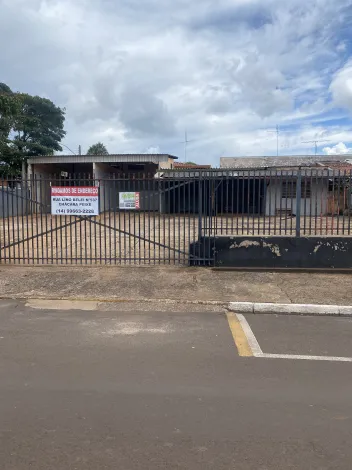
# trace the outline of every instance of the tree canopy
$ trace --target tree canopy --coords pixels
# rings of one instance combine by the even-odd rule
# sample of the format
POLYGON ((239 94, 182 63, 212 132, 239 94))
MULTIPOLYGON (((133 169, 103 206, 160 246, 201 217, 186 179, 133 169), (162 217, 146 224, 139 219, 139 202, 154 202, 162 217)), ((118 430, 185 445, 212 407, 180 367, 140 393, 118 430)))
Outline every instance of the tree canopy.
POLYGON ((60 143, 66 133, 64 130, 65 110, 58 107, 48 99, 37 96, 32 96, 28 94, 12 92, 6 84, 0 83, 0 174, 7 175, 16 176, 20 174, 23 161, 26 161, 28 157, 39 155, 52 155, 56 151, 62 151, 60 143))
POLYGON ((107 149, 103 143, 99 142, 90 147, 88 150, 87 154, 90 155, 109 155, 107 149))

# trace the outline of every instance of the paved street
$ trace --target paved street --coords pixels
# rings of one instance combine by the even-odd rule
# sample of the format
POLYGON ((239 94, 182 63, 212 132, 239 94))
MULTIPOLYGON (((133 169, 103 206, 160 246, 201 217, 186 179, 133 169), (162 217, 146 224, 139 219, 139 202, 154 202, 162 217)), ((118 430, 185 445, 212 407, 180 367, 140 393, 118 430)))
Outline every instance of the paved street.
MULTIPOLYGON (((98 310, 65 310, 58 305, 59 310, 33 308, 16 301, 0 301, 0 463, 3 470, 46 469, 64 470, 101 469, 181 469, 252 470, 293 469, 350 469, 352 458, 352 364, 347 362, 240 357, 226 314, 221 311, 163 311, 161 306, 145 312, 138 309, 125 311, 112 304, 98 310)), ((348 318, 320 318, 265 316, 246 316, 246 320, 264 353, 302 355, 352 357, 352 321, 348 318)))

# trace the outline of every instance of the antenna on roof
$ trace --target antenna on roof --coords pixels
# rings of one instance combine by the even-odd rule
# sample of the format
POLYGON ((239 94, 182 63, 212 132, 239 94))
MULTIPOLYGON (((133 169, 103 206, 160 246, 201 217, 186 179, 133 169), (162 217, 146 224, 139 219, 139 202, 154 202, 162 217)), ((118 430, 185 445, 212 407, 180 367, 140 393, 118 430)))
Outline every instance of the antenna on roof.
POLYGON ((270 130, 266 132, 272 133, 276 133, 277 143, 277 156, 279 156, 279 139, 280 129, 278 124, 275 129, 276 130, 270 130))
POLYGON ((187 161, 187 147, 188 143, 195 141, 193 140, 188 140, 187 135, 187 130, 185 130, 185 140, 179 143, 183 143, 184 145, 184 163, 188 162, 187 161))
POLYGON ((314 143, 315 155, 316 157, 318 150, 318 145, 316 144, 326 142, 331 142, 328 140, 323 140, 315 139, 317 140, 306 141, 302 141, 302 143, 314 143))

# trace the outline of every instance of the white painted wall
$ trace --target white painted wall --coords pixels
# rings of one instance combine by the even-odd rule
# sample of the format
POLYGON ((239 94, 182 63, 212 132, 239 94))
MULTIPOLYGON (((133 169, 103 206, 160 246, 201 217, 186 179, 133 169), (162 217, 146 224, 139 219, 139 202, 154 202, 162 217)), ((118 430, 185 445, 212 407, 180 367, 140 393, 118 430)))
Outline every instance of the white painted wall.
MULTIPOLYGON (((313 216, 325 215, 327 211, 328 195, 328 180, 324 180, 320 181, 312 181, 311 186, 311 198, 304 198, 302 192, 301 205, 301 216, 307 215, 308 216, 312 215, 313 216)), ((283 209, 281 210, 291 209, 292 213, 296 215, 297 209, 297 202, 296 198, 282 198, 282 188, 279 181, 271 181, 266 190, 266 205, 265 214, 268 215, 275 216, 276 210, 283 209)))

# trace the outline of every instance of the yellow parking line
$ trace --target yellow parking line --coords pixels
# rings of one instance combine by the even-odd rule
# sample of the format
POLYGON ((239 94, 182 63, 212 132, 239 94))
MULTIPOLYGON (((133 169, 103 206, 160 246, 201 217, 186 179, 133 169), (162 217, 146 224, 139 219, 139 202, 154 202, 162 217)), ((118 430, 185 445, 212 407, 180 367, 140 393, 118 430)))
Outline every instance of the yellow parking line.
POLYGON ((227 313, 227 318, 232 335, 235 343, 238 350, 239 356, 248 357, 252 357, 253 353, 246 336, 240 323, 235 313, 227 313))

